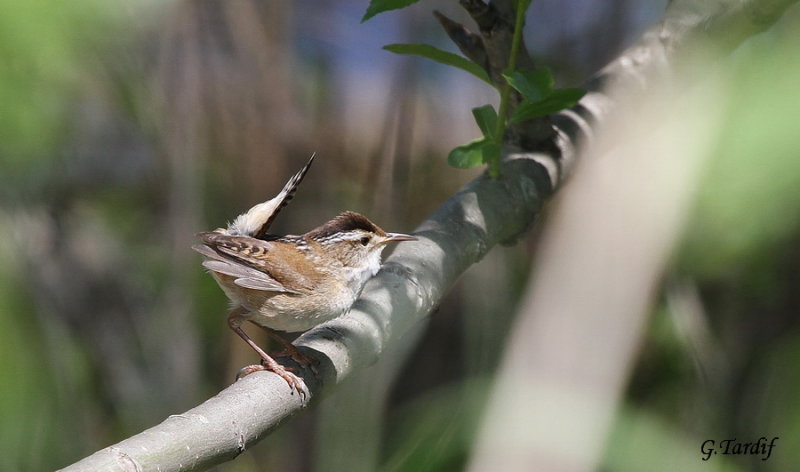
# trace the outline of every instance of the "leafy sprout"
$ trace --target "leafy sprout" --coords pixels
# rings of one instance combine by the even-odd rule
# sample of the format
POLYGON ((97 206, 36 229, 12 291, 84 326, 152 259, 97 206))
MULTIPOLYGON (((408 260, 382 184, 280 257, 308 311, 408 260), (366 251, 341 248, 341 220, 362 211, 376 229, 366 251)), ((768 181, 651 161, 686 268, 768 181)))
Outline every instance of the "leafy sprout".
MULTIPOLYGON (((575 105, 585 94, 585 90, 573 88, 556 89, 552 73, 547 67, 534 70, 518 70, 516 62, 521 43, 525 14, 532 0, 518 0, 516 4, 516 14, 513 39, 507 70, 503 73, 504 83, 495 85, 483 67, 459 55, 425 44, 389 44, 383 48, 394 53, 420 56, 467 72, 496 88, 500 94, 499 112, 490 104, 472 109, 472 113, 483 136, 451 150, 448 156, 449 165, 459 168, 470 168, 486 164, 492 177, 498 177, 501 151, 505 129, 510 125, 552 114, 575 105), (512 88, 524 98, 513 110, 509 112, 512 88)), ((419 0, 372 0, 361 21, 365 21, 382 12, 404 8, 419 0)))

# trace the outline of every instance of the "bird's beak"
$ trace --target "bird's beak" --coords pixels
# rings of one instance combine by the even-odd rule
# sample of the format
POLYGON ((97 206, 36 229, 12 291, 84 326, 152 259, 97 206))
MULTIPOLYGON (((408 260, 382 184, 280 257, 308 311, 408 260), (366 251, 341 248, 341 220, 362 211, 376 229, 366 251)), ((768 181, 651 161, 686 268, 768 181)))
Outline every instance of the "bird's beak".
POLYGON ((410 241, 417 240, 417 237, 405 234, 395 233, 387 233, 386 237, 383 241, 383 243, 395 242, 402 241, 410 241))

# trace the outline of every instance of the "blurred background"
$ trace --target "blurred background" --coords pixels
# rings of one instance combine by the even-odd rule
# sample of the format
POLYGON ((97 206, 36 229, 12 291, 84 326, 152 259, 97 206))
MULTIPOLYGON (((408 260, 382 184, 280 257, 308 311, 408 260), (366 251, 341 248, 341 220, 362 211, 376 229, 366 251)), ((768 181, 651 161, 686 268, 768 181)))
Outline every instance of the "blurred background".
MULTIPOLYGON (((226 326, 227 300, 190 249, 195 232, 220 227, 253 204, 271 198, 314 151, 319 156, 295 199, 274 226, 275 233, 303 233, 346 209, 363 212, 386 230, 409 232, 445 199, 478 173, 448 168, 445 157, 451 148, 479 135, 468 110, 496 100, 494 91, 463 73, 435 64, 382 51, 383 44, 422 41, 454 52, 430 13, 434 8, 470 26, 456 2, 430 0, 359 23, 368 2, 311 0, 299 3, 273 0, 115 1, 0 0, 0 377, 0 470, 49 470, 64 466, 198 404, 231 383, 238 368, 257 359, 226 326)), ((797 138, 798 9, 722 63, 729 70, 724 115, 706 174, 693 199, 691 219, 648 318, 627 387, 603 455, 601 470, 699 470, 703 439, 781 437, 773 458, 719 456, 716 470, 785 470, 800 462, 800 452, 788 446, 800 440, 800 339, 797 316, 800 311, 800 163, 797 138)), ((375 366, 342 385, 313 410, 300 415, 234 461, 215 469, 229 471, 284 470, 461 470, 468 459, 477 424, 528 278, 544 213, 539 225, 513 246, 497 248, 465 275, 428 321, 408 335, 375 366)), ((534 0, 525 39, 536 60, 553 68, 562 86, 578 86, 661 17, 666 1, 534 0)))

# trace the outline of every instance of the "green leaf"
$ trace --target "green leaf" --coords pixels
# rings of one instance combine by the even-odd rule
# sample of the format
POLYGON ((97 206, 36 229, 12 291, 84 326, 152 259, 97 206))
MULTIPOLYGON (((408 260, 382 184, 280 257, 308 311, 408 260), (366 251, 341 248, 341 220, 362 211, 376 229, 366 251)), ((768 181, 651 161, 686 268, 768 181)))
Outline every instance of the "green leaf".
POLYGON ((448 162, 451 166, 464 169, 478 166, 484 163, 484 154, 483 149, 488 144, 493 144, 485 136, 471 141, 464 145, 459 146, 450 151, 448 155, 448 162))
POLYGON ((472 110, 473 115, 478 125, 484 136, 491 138, 493 137, 496 129, 498 116, 492 105, 485 105, 480 107, 474 108, 472 110))
POLYGON ((570 89, 561 89, 553 91, 546 99, 535 102, 523 101, 514 111, 510 120, 512 124, 538 117, 555 113, 566 108, 573 106, 582 98, 586 91, 581 89, 568 88, 570 89))
POLYGON ((553 92, 555 83, 552 73, 548 68, 541 68, 534 71, 525 71, 521 70, 515 71, 509 74, 502 74, 511 86, 522 94, 525 99, 532 102, 537 102, 546 98, 553 92))
POLYGON ((361 20, 362 23, 376 15, 385 11, 400 9, 408 6, 420 0, 372 0, 361 20))
POLYGON ((431 59, 442 64, 453 66, 461 69, 472 74, 482 80, 492 85, 491 81, 485 70, 476 64, 463 57, 437 48, 426 44, 392 44, 382 47, 386 50, 398 54, 404 54, 415 55, 431 59))

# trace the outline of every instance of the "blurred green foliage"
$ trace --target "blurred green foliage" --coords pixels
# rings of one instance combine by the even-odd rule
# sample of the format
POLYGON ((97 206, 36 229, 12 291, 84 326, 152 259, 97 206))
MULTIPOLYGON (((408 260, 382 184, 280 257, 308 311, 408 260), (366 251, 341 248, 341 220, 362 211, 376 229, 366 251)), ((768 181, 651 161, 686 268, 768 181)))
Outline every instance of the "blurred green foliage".
POLYGON ((114 4, 97 0, 81 0, 66 2, 55 0, 36 0, 21 2, 10 0, 0 0, 0 103, 4 104, 0 117, 0 159, 7 177, 10 170, 51 159, 57 143, 66 130, 65 122, 69 120, 67 105, 80 81, 87 59, 91 59, 93 49, 98 47, 96 41, 108 32, 109 10, 114 4))
POLYGON ((714 277, 733 273, 740 274, 760 266, 768 271, 781 255, 784 245, 797 236, 800 220, 800 162, 798 156, 798 101, 796 97, 797 79, 800 75, 800 63, 794 59, 800 52, 796 46, 798 38, 772 33, 754 39, 726 63, 727 101, 718 105, 725 109, 725 118, 715 152, 700 189, 680 263, 685 270, 696 275, 714 277))
POLYGON ((769 395, 769 400, 758 419, 756 427, 760 430, 780 437, 774 458, 769 459, 775 463, 770 465, 777 471, 793 470, 800 462, 800 449, 794 447, 800 439, 800 408, 797 400, 800 396, 800 342, 796 333, 793 337, 775 346, 757 367, 770 373, 770 379, 764 387, 769 395))
POLYGON ((4 380, 0 390, 0 448, 0 468, 4 470, 41 470, 48 463, 41 453, 57 444, 58 429, 53 427, 56 416, 55 405, 50 398, 55 388, 51 381, 48 368, 36 347, 42 347, 36 331, 33 318, 14 314, 30 312, 33 306, 19 294, 19 281, 15 276, 15 271, 18 267, 13 257, 11 246, 7 243, 0 245, 0 260, 5 261, 0 266, 0 369, 4 380))
MULTIPOLYGON (((710 331, 692 334, 698 338, 687 340, 687 333, 678 328, 676 306, 661 304, 655 314, 629 393, 608 447, 606 461, 612 471, 658 470, 655 464, 673 463, 671 470, 789 470, 798 460, 792 445, 800 441, 800 418, 795 406, 800 380, 795 374, 800 343, 800 299, 795 295, 800 272, 800 163, 797 141, 800 131, 797 116, 796 82, 800 74, 797 16, 791 16, 771 31, 754 38, 716 65, 723 69, 718 87, 725 92, 714 106, 723 111, 714 149, 699 185, 682 243, 676 251, 674 276, 690 282, 697 290, 701 322, 707 324, 690 328, 710 331), (700 444, 706 439, 737 438, 745 443, 762 437, 780 437, 772 457, 766 463, 753 456, 713 456, 708 463, 700 463, 700 444)), ((686 113, 702 113, 689 107, 686 113)))
POLYGON ((53 0, 36 0, 28 1, 0 0, 0 104, 0 181, 4 202, 0 212, 3 228, 0 235, 0 370, 3 380, 0 390, 0 468, 9 471, 54 469, 77 447, 82 447, 89 438, 75 433, 91 426, 94 419, 92 411, 83 409, 85 401, 91 397, 92 384, 89 361, 80 347, 55 324, 42 327, 34 313, 38 308, 31 294, 24 265, 28 262, 13 242, 15 238, 33 236, 13 233, 21 230, 11 227, 20 216, 9 210, 8 203, 17 203, 21 193, 29 192, 23 185, 40 184, 42 172, 54 166, 69 129, 69 105, 83 85, 87 68, 94 58, 93 53, 102 48, 98 40, 110 30, 113 3, 91 0, 64 2, 53 0), (58 366, 47 362, 53 358, 59 359, 58 366), (69 383, 59 383, 64 378, 70 379, 69 383))
POLYGON ((463 470, 469 457, 469 452, 479 424, 481 412, 487 398, 489 381, 476 379, 444 386, 420 396, 402 407, 388 420, 394 425, 387 440, 387 459, 381 470, 397 472, 404 471, 432 472, 455 471, 463 470))
POLYGON ((607 470, 626 471, 670 472, 674 471, 691 472, 698 471, 733 472, 742 470, 732 465, 730 461, 721 456, 713 456, 710 463, 701 460, 700 447, 706 437, 695 435, 689 435, 681 428, 662 416, 643 410, 628 407, 624 407, 617 413, 616 424, 608 440, 605 466, 607 470))

